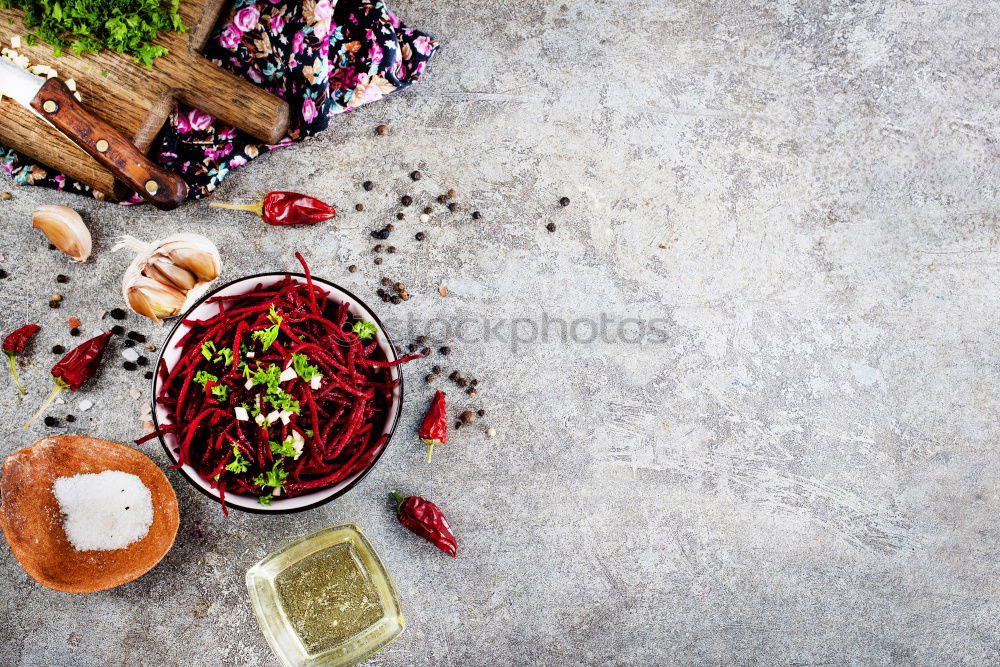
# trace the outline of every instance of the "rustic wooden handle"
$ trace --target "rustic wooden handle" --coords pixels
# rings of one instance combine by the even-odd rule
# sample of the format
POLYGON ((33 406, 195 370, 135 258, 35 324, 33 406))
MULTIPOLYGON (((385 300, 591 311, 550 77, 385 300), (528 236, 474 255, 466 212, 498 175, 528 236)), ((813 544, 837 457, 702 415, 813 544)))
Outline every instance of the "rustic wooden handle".
POLYGON ((184 202, 187 195, 187 184, 177 175, 159 167, 133 145, 131 141, 110 125, 92 115, 78 103, 70 91, 61 80, 53 78, 46 81, 30 104, 38 113, 99 162, 106 167, 121 181, 153 205, 163 210, 172 210, 184 202))
POLYGON ((247 133, 267 144, 276 144, 286 135, 289 121, 289 105, 284 100, 225 70, 201 56, 189 60, 189 67, 175 70, 174 75, 179 100, 247 133))

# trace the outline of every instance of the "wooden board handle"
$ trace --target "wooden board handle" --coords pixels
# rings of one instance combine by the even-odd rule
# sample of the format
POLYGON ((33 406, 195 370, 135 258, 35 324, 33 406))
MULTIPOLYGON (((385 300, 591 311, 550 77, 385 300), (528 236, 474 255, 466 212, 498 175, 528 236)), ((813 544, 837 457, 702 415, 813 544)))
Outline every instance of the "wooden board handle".
POLYGON ((276 144, 286 135, 289 121, 289 105, 284 100, 225 70, 208 60, 199 56, 188 61, 189 66, 174 72, 179 100, 247 133, 267 144, 276 144))
POLYGON ((159 167, 133 145, 131 141, 110 125, 92 115, 77 102, 70 91, 61 80, 54 78, 46 80, 30 105, 44 118, 146 200, 162 210, 172 210, 185 201, 187 194, 187 184, 177 175, 159 167))

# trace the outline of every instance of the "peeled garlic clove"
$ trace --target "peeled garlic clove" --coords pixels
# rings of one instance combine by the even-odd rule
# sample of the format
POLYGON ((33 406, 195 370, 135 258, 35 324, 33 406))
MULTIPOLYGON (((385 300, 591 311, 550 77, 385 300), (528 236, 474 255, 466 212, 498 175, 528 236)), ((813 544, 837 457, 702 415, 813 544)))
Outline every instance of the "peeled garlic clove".
POLYGON ((157 248, 156 254, 166 257, 175 264, 194 273, 200 282, 209 282, 217 278, 221 271, 221 259, 217 248, 210 240, 203 236, 197 234, 183 233, 171 237, 157 248))
POLYGON ((144 271, 145 275, 165 285, 171 285, 182 291, 191 290, 197 283, 197 277, 190 271, 175 264, 165 257, 153 257, 147 265, 144 271))
POLYGON ((32 227, 40 230, 44 233, 51 243, 77 262, 84 262, 89 258, 92 248, 92 238, 90 233, 79 214, 71 208, 60 205, 44 205, 35 209, 32 216, 32 227))
POLYGON ((161 319, 175 316, 180 314, 187 295, 180 291, 150 278, 143 276, 137 276, 125 289, 127 299, 133 311, 141 315, 148 317, 159 324, 161 319))

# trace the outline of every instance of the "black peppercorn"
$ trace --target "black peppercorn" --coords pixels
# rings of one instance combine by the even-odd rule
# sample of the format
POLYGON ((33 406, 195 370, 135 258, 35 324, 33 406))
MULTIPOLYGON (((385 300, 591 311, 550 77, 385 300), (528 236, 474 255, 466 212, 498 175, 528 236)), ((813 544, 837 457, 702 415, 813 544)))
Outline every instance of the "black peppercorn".
POLYGON ((388 253, 393 254, 391 253, 396 253, 397 250, 395 246, 388 246, 386 250, 387 250, 388 253))
POLYGON ((449 355, 451 350, 448 346, 443 346, 439 349, 439 353, 443 355, 449 355))
POLYGON ((432 370, 436 374, 440 374, 442 371, 442 367, 439 365, 435 365, 432 370))
POLYGON ((365 191, 370 191, 374 188, 374 184, 372 181, 368 180, 363 183, 363 187, 365 191))
POLYGON ((421 349, 421 353, 424 357, 429 356, 433 353, 432 352, 431 348, 427 347, 425 347, 421 349))
POLYGON ((458 210, 458 204, 455 202, 450 202, 447 207, 448 207, 449 211, 454 212, 458 210))
POLYGON ((112 318, 118 320, 124 320, 127 315, 126 311, 120 308, 114 308, 108 313, 112 318))
POLYGON ((125 361, 124 363, 123 361, 123 367, 124 369, 129 371, 133 371, 137 370, 137 365, 133 362, 129 361, 125 361))
POLYGON ((440 195, 436 198, 439 203, 443 204, 447 203, 448 199, 447 195, 443 194, 441 195, 440 195))
POLYGON ((59 421, 56 417, 48 416, 44 420, 44 424, 48 427, 55 427, 59 425, 59 421))
POLYGON ((53 309, 58 309, 60 306, 60 300, 53 299, 48 302, 49 307, 53 309))
POLYGON ((394 225, 390 223, 385 226, 385 230, 389 232, 393 232, 395 228, 394 225))
POLYGON ((478 211, 473 211, 471 215, 472 219, 478 220, 482 217, 480 212, 478 211))
POLYGON ((382 257, 376 257, 374 261, 374 264, 379 265, 381 265, 383 261, 382 257))
POLYGON ((468 382, 465 378, 460 377, 455 381, 458 386, 463 388, 467 386, 468 382))
POLYGON ((401 297, 397 295, 393 295, 391 298, 392 303, 396 305, 400 304, 402 302, 402 298, 401 297))
POLYGON ((383 249, 383 245, 382 244, 378 244, 373 247, 373 252, 377 253, 381 253, 383 249))
POLYGON ((381 280, 381 284, 384 286, 388 286, 390 285, 392 281, 387 277, 383 277, 381 280))
POLYGON ((139 356, 136 361, 137 365, 143 367, 148 366, 149 362, 148 358, 144 356, 139 356))
POLYGON ((154 375, 153 371, 146 371, 144 374, 144 378, 148 380, 149 380, 153 379, 154 375))
POLYGON ((380 288, 376 290, 376 294, 381 298, 386 298, 387 294, 386 290, 380 288))
POLYGON ((456 421, 454 424, 454 429, 456 430, 460 429, 463 425, 464 424, 460 421, 456 421))
POLYGON ((64 354, 65 352, 65 348, 61 345, 54 345, 51 350, 53 354, 64 354))
POLYGON ((353 273, 357 272, 358 268, 357 266, 352 264, 348 267, 348 271, 352 273, 353 273))
POLYGON ((479 382, 478 379, 473 378, 470 382, 471 385, 473 386, 477 386, 479 382))
POLYGON ((423 214, 430 215, 433 213, 433 208, 429 206, 428 206, 423 209, 423 214))
POLYGON ((427 235, 423 232, 419 232, 415 234, 415 238, 417 241, 421 241, 425 240, 426 236, 427 235))
POLYGON ((377 126, 375 131, 378 136, 386 136, 390 133, 390 129, 388 125, 384 124, 381 124, 377 126))
POLYGON ((408 195, 405 195, 401 197, 400 202, 403 206, 407 206, 412 205, 413 201, 412 197, 408 195))
POLYGON ((564 207, 568 206, 570 204, 570 200, 568 197, 564 196, 559 199, 559 204, 564 207))
POLYGON ((550 233, 556 231, 556 224, 553 222, 549 222, 546 226, 546 228, 550 233))
POLYGON ((378 234, 378 238, 382 240, 388 239, 390 235, 390 231, 387 229, 382 229, 378 234))
POLYGON ((147 337, 143 334, 135 331, 131 331, 127 334, 127 338, 139 342, 144 343, 147 341, 147 337))
POLYGON ((408 349, 410 353, 415 353, 419 348, 418 344, 412 343, 408 345, 408 349))
POLYGON ((454 370, 449 376, 449 380, 455 381, 459 378, 461 377, 461 373, 457 370, 454 370))
POLYGON ((68 283, 69 281, 69 277, 65 275, 61 274, 57 275, 56 280, 59 283, 68 283))
POLYGON ((396 219, 398 220, 402 220, 405 218, 405 214, 401 212, 398 212, 396 215, 396 219))
POLYGON ((425 376, 425 382, 427 383, 431 383, 435 381, 437 376, 433 374, 429 374, 425 376))
POLYGON ((128 347, 133 347, 136 343, 137 342, 127 338, 122 341, 123 346, 128 347))
POLYGON ((7 271, 3 269, 0 269, 0 279, 6 279, 9 275, 7 271))
POLYGON ((70 414, 65 416, 65 421, 69 423, 71 423, 75 422, 76 418, 74 415, 70 414))
POLYGON ((74 327, 69 330, 70 335, 75 337, 79 336, 81 332, 79 328, 75 327, 74 327))
POLYGON ((466 393, 471 397, 472 397, 476 396, 477 392, 476 388, 471 387, 466 390, 466 393))
POLYGON ((425 345, 427 343, 428 339, 426 335, 421 335, 416 338, 417 342, 421 344, 421 345, 425 345))
POLYGON ((421 172, 419 171, 413 171, 410 175, 410 176, 413 181, 417 181, 421 180, 422 176, 421 172))
POLYGON ((114 325, 112 328, 112 333, 115 335, 120 336, 124 334, 125 333, 125 329, 123 326, 119 325, 114 325))
POLYGON ((50 243, 48 246, 48 249, 51 250, 56 250, 57 248, 54 244, 50 243))
POLYGON ((483 417, 486 413, 484 409, 479 409, 477 412, 478 416, 483 417))
POLYGON ((359 212, 363 211, 365 206, 361 203, 357 203, 355 206, 355 210, 359 212))

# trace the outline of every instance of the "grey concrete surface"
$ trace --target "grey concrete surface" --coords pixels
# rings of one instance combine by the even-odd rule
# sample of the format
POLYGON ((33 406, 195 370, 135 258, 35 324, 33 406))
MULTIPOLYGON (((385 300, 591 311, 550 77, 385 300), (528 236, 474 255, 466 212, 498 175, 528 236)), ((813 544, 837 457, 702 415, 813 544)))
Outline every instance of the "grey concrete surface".
MULTIPOLYGON (((155 571, 114 591, 76 598, 36 586, 5 550, 0 557, 0 663, 23 665, 275 665, 250 613, 242 575, 251 564, 291 539, 329 524, 356 521, 381 553, 399 588, 409 628, 369 664, 996 664, 998 653, 998 383, 998 82, 997 2, 666 2, 464 3, 396 1, 401 16, 439 36, 445 45, 425 80, 409 92, 337 120, 325 136, 253 163, 225 182, 218 199, 246 202, 271 189, 297 189, 333 200, 343 212, 334 225, 282 231, 196 203, 174 213, 118 207, 9 184, 15 199, 0 203, 4 332, 29 319, 46 327, 23 372, 33 391, 23 402, 8 388, 0 401, 0 454, 26 446, 49 431, 19 428, 47 386, 51 344, 70 341, 62 322, 75 313, 95 332, 94 312, 119 305, 118 280, 127 259, 109 250, 123 231, 149 239, 175 230, 200 231, 218 241, 228 280, 253 271, 293 268, 292 249, 306 250, 316 271, 373 300, 400 338, 468 319, 446 365, 479 377, 485 420, 461 432, 425 466, 414 430, 432 390, 421 382, 428 365, 411 368, 402 427, 375 472, 345 498, 315 511, 285 517, 229 516, 170 472, 183 512, 177 544, 155 571), (93 262, 73 267, 47 250, 27 220, 34 205, 55 202, 80 208, 96 235, 93 262), (422 494, 443 506, 459 536, 460 557, 453 561, 396 526, 385 499, 389 489, 422 494), (463 212, 397 223, 399 252, 374 268, 368 231, 391 220, 401 193, 428 201, 448 187, 458 188, 463 212), (373 298, 382 274, 405 281, 414 298, 389 308, 373 298), (59 272, 72 276, 62 310, 45 307, 59 272), (575 326, 573 340, 559 341, 560 321, 575 326), (486 318, 492 331, 485 341, 472 323, 486 318), (390 138, 371 137, 382 121, 393 126, 390 138), (415 167, 426 175, 416 187, 405 176, 415 167), (367 177, 379 185, 369 194, 358 186, 367 177), (649 326, 642 343, 631 319, 649 326), (595 341, 590 326, 611 322, 595 341), (423 227, 430 241, 410 240, 423 227)), ((139 405, 128 393, 146 383, 114 365, 76 397, 96 401, 88 419, 59 430, 127 442, 140 433, 139 405)), ((156 328, 132 318, 130 325, 154 336, 156 328)), ((165 465, 157 445, 141 449, 165 465)))

